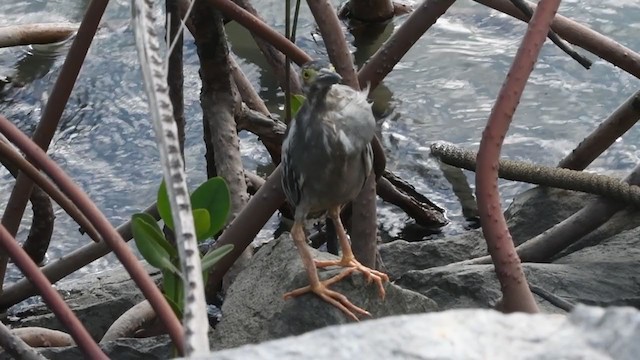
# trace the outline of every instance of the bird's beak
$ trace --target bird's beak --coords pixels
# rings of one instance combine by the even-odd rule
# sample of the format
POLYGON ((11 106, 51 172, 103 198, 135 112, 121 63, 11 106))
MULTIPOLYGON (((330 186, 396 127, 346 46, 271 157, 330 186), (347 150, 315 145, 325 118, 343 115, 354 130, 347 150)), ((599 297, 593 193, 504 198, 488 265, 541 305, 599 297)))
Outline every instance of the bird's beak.
POLYGON ((342 79, 342 77, 336 72, 329 69, 327 69, 323 68, 318 71, 317 80, 321 81, 326 83, 335 84, 339 83, 342 79))

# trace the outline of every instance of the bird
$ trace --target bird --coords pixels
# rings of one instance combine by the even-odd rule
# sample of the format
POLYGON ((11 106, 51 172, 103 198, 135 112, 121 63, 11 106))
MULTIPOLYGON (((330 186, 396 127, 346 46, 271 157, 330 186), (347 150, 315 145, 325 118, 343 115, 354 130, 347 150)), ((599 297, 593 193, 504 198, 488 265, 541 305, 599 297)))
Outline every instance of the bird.
POLYGON ((388 282, 388 276, 382 272, 366 267, 356 260, 352 251, 349 238, 340 218, 340 209, 359 194, 372 170, 373 156, 371 142, 375 134, 376 123, 371 106, 367 99, 368 89, 360 91, 339 83, 343 80, 328 60, 310 60, 301 66, 299 74, 306 99, 288 127, 283 142, 281 160, 283 167, 282 187, 287 200, 294 209, 294 222, 290 231, 292 237, 301 258, 309 280, 309 285, 286 293, 283 298, 288 299, 310 292, 339 309, 351 319, 358 321, 358 316, 370 316, 369 312, 353 304, 346 296, 328 287, 357 271, 363 274, 368 283, 375 282, 381 297, 385 296, 384 282, 388 282), (326 215, 334 223, 342 254, 339 260, 323 261, 313 260, 304 229, 306 219, 326 215), (329 279, 320 282, 317 269, 330 266, 344 267, 344 271, 329 279))

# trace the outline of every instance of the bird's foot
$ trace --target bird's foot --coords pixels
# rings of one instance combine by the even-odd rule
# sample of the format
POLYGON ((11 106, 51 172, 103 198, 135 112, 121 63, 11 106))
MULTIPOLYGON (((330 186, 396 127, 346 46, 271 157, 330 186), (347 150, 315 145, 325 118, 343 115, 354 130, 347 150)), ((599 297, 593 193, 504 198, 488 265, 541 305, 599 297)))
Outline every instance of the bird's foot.
POLYGON ((286 300, 290 298, 299 296, 309 292, 315 293, 318 296, 323 300, 339 309, 349 317, 355 321, 359 321, 357 314, 364 316, 372 316, 369 312, 355 305, 349 301, 347 297, 340 293, 329 289, 328 286, 341 280, 357 269, 353 268, 350 268, 331 278, 317 283, 300 288, 284 294, 284 299, 286 300))
MULTIPOLYGON (((389 280, 388 276, 384 273, 365 266, 353 258, 347 258, 343 257, 339 260, 328 260, 326 261, 314 260, 316 268, 323 268, 331 266, 338 266, 346 268, 349 274, 354 271, 358 271, 362 273, 366 280, 367 284, 374 282, 376 283, 381 298, 384 299, 386 292, 384 288, 384 282, 388 282, 389 280)), ((342 275, 344 272, 338 275, 338 276, 342 275)))

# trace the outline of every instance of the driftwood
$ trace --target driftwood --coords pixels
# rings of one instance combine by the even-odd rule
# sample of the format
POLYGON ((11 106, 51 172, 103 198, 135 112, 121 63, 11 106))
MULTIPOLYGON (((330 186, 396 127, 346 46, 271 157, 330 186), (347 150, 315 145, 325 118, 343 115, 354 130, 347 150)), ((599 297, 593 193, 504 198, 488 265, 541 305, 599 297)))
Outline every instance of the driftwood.
POLYGON ((61 42, 67 39, 78 30, 78 24, 54 23, 34 24, 16 25, 0 27, 0 48, 34 44, 45 44, 61 42))

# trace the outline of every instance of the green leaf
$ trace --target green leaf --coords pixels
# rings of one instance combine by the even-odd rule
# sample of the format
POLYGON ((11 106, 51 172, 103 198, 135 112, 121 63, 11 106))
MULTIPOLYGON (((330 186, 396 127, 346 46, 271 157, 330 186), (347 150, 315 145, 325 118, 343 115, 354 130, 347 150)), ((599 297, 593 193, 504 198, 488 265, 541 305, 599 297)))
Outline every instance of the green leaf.
POLYGON ((226 223, 230 208, 230 196, 226 182, 220 177, 215 177, 208 180, 202 184, 195 190, 191 196, 191 200, 193 209, 204 209, 208 210, 210 218, 210 226, 208 231, 202 234, 203 237, 198 236, 198 240, 204 240, 218 233, 223 228, 226 223))
POLYGON ((220 247, 209 252, 201 258, 202 266, 202 271, 206 273, 220 260, 234 249, 232 244, 228 244, 220 247))
POLYGON ((200 241, 206 239, 208 233, 211 226, 211 219, 208 209, 194 209, 193 214, 196 236, 197 240, 200 241))
POLYGON ((291 118, 295 117, 299 110, 302 106, 306 100, 305 96, 304 96, 300 94, 292 94, 290 100, 290 104, 291 118))
POLYGON ((180 305, 183 301, 183 285, 182 278, 178 275, 172 272, 167 270, 162 270, 163 278, 163 289, 165 296, 169 299, 181 310, 183 309, 180 305))
POLYGON ((165 249, 169 254, 170 258, 177 258, 178 255, 177 250, 165 237, 162 231, 159 227, 155 218, 147 213, 137 213, 132 216, 132 222, 134 218, 144 222, 152 228, 155 234, 154 237, 155 241, 165 249))
POLYGON ((169 229, 174 230, 173 222, 170 203, 168 196, 164 179, 163 179, 158 190, 157 197, 157 205, 158 211, 161 217, 165 224, 169 229))
POLYGON ((149 214, 134 214, 132 217, 132 232, 138 249, 146 261, 151 265, 159 269, 172 271, 179 275, 179 270, 174 266, 171 260, 172 256, 171 251, 167 250, 172 248, 163 235, 155 220, 151 223, 145 215, 149 214))
POLYGON ((183 316, 182 312, 182 308, 165 294, 163 295, 171 307, 178 318, 181 319, 183 316))

